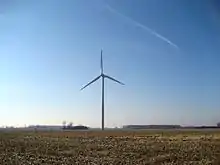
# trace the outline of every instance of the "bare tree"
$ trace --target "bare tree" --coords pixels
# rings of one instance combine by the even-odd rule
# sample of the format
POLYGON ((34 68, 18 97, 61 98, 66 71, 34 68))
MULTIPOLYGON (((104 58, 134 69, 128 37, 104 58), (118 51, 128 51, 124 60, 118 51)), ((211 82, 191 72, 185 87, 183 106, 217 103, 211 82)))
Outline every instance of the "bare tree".
POLYGON ((62 123, 63 125, 64 130, 66 127, 66 121, 62 121, 64 122, 62 123))
POLYGON ((73 123, 71 121, 68 126, 71 128, 73 125, 73 123))

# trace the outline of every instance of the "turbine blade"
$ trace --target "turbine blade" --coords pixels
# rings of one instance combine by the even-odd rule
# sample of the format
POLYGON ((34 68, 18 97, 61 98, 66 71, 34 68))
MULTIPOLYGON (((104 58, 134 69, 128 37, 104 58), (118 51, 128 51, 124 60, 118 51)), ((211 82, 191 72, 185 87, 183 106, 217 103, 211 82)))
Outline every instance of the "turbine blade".
POLYGON ((82 90, 91 84, 98 80, 101 76, 99 76, 97 77, 86 85, 79 90, 82 90))
POLYGON ((122 85, 126 85, 125 84, 109 76, 105 75, 103 76, 118 83, 122 85))
POLYGON ((103 64, 102 53, 102 49, 101 52, 101 65, 100 63, 101 67, 101 75, 103 72, 103 64))

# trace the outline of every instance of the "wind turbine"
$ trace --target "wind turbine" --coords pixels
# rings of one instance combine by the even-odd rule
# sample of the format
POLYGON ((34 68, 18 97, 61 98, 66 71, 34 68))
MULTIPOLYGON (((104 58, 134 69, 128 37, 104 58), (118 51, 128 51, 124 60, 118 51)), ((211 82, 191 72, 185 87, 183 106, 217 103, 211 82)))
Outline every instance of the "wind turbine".
POLYGON ((102 49, 101 51, 101 64, 100 62, 101 71, 100 75, 94 79, 86 85, 79 90, 82 90, 96 81, 101 78, 102 78, 102 118, 101 122, 102 126, 102 130, 104 130, 104 79, 106 78, 116 82, 122 85, 126 85, 121 82, 105 74, 104 75, 103 68, 103 64, 102 53, 102 49))

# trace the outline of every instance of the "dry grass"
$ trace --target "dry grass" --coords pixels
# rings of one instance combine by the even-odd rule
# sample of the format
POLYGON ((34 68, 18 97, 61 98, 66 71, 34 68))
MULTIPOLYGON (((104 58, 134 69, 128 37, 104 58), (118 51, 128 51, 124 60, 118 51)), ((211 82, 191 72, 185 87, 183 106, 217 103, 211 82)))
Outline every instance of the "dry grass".
POLYGON ((89 131, 87 132, 22 132, 0 133, 0 165, 15 165, 20 164, 24 165, 33 164, 31 165, 39 164, 52 165, 77 164, 81 165, 86 164, 110 164, 114 165, 121 164, 131 164, 136 165, 140 164, 151 165, 169 165, 173 164, 184 165, 196 164, 207 165, 209 164, 220 165, 220 132, 214 131, 209 131, 205 132, 201 131, 138 131, 134 132, 122 131, 107 131, 103 132, 95 131, 89 131))

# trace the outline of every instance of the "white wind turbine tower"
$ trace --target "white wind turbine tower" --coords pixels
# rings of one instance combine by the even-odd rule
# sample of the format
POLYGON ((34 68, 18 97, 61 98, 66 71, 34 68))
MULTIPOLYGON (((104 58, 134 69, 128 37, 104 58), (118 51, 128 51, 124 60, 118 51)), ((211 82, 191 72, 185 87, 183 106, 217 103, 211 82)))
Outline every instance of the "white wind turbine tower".
POLYGON ((102 126, 102 130, 104 130, 104 79, 107 78, 118 83, 122 85, 124 85, 123 83, 103 73, 103 64, 102 53, 102 49, 101 51, 101 74, 97 77, 82 88, 79 90, 82 90, 99 79, 100 78, 102 78, 102 118, 101 122, 102 126))

